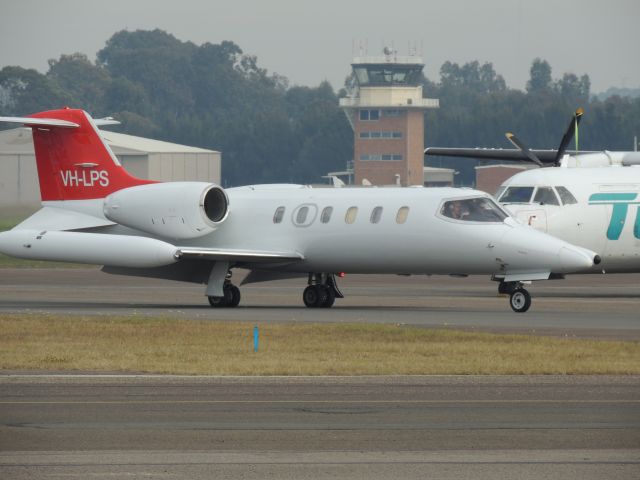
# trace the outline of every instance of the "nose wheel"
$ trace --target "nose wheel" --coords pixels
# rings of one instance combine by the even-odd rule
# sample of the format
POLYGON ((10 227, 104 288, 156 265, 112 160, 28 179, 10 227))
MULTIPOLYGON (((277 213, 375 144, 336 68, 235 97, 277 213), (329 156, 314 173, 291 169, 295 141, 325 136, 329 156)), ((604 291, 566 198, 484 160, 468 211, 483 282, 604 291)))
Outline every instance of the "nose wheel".
POLYGON ((511 307, 515 312, 520 313, 524 313, 530 308, 531 304, 531 297, 529 293, 526 289, 522 288, 517 288, 511 292, 509 301, 511 307))

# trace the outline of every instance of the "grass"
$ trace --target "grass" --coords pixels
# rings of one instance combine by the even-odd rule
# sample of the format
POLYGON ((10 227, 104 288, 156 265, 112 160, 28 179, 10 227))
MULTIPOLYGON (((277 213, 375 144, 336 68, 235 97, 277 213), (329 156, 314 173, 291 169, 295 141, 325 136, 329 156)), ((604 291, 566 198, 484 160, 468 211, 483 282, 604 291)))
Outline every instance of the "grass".
POLYGON ((260 352, 253 353, 253 324, 238 322, 212 322, 161 318, 85 317, 16 314, 0 316, 0 370, 32 370, 118 372, 143 372, 181 374, 250 375, 347 375, 420 374, 640 374, 640 349, 637 342, 583 340, 520 335, 504 335, 428 329, 404 326, 356 324, 272 324, 260 326, 260 352))

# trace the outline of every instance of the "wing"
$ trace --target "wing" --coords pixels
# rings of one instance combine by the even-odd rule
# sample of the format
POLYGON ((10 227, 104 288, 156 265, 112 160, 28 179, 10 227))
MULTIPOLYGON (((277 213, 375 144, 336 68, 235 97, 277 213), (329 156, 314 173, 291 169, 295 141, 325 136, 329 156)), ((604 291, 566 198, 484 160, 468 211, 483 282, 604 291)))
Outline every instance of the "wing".
POLYGON ((198 259, 218 261, 261 263, 275 263, 297 261, 304 260, 304 256, 300 253, 294 252, 263 251, 254 250, 228 249, 203 248, 182 247, 178 247, 176 255, 178 259, 198 259))
MULTIPOLYGON (((519 149, 500 149, 478 148, 450 148, 430 147, 425 150, 425 155, 436 156, 461 157, 469 158, 516 161, 524 162, 529 160, 527 156, 519 149)), ((533 150, 534 154, 544 163, 554 163, 557 151, 553 150, 533 150)))
MULTIPOLYGON (((430 147, 425 149, 425 155, 436 156, 460 157, 476 159, 497 160, 524 162, 531 162, 525 154, 524 152, 518 149, 469 148, 457 148, 435 147, 430 147)), ((557 150, 531 150, 540 161, 544 164, 554 165, 557 153, 557 150)), ((596 153, 591 151, 566 151, 565 153, 571 155, 591 153, 596 153)))

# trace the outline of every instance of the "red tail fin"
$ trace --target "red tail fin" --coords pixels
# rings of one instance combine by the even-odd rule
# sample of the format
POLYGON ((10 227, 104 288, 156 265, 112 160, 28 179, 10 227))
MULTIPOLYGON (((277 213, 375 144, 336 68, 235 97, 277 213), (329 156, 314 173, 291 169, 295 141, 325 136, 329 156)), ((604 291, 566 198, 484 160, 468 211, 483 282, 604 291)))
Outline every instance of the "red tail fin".
POLYGON ((125 170, 100 135, 90 116, 82 110, 66 108, 33 114, 24 119, 24 124, 32 128, 40 187, 42 201, 95 199, 104 197, 123 188, 156 182, 135 178, 125 170), (29 118, 37 119, 33 123, 29 122, 29 118))

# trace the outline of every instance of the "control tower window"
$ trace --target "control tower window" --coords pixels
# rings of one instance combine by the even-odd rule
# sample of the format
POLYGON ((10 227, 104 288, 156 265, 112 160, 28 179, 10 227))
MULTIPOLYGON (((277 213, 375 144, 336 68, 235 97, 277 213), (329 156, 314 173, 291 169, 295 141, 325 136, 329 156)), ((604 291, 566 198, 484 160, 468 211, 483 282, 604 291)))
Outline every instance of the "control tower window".
POLYGON ((378 110, 368 110, 364 109, 366 110, 360 110, 360 120, 365 121, 375 121, 379 120, 380 115, 380 111, 378 110))
POLYGON ((360 86, 375 86, 398 85, 418 85, 421 79, 422 65, 377 64, 354 66, 354 71, 357 81, 360 86))

